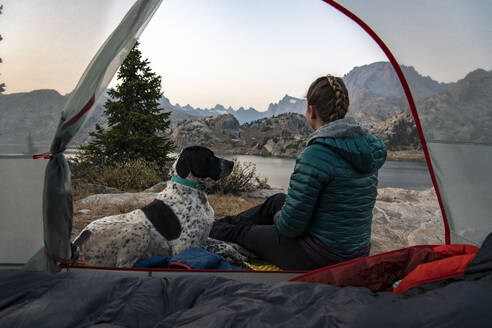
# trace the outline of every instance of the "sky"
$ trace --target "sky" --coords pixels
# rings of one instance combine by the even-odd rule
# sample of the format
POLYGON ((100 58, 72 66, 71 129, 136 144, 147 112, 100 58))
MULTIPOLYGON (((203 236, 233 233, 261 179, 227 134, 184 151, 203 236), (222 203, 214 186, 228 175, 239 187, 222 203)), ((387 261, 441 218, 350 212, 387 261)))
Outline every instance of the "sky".
MULTIPOLYGON (((150 60, 152 69, 163 77, 162 90, 171 102, 205 108, 219 104, 236 109, 242 106, 266 110, 269 103, 277 102, 286 94, 299 98, 304 97, 309 84, 317 77, 328 73, 342 76, 355 67, 387 59, 372 39, 357 25, 333 8, 320 0, 164 0, 140 39, 142 55, 150 60)), ((0 43, 0 81, 7 84, 7 93, 56 88, 62 94, 72 91, 94 54, 134 2, 130 0, 89 0, 79 1, 53 0, 3 0, 4 9, 0 19, 0 32, 4 39, 0 43)), ((413 66, 422 74, 444 82, 456 81, 475 68, 491 69, 492 27, 486 14, 492 12, 492 1, 482 0, 460 1, 415 0, 410 1, 372 0, 345 0, 340 2, 368 23, 388 45, 400 63, 413 66)))

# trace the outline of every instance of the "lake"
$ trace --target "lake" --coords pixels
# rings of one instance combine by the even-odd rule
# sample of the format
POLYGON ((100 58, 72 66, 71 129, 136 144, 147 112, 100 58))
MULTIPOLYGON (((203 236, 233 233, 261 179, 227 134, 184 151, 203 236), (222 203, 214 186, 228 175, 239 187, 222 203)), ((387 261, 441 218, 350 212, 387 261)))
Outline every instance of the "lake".
MULTIPOLYGON (((383 188, 390 187, 417 190, 423 190, 432 187, 432 182, 425 162, 388 161, 383 166, 379 172, 379 177, 378 188, 383 188)), ((225 155, 224 158, 229 159, 236 158, 241 162, 250 162, 255 163, 259 176, 268 178, 268 182, 272 187, 281 188, 287 190, 290 176, 293 171, 295 164, 295 159, 290 159, 271 157, 265 157, 249 155, 225 155)))

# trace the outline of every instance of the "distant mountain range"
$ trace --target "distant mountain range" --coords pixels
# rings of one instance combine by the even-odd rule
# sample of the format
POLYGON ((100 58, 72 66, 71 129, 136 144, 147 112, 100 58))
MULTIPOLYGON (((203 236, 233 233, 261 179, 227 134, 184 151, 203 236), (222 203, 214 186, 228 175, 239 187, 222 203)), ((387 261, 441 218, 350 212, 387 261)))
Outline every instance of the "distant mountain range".
MULTIPOLYGON (((482 135, 492 135, 488 130, 489 120, 492 116, 490 106, 492 93, 489 86, 491 72, 480 70, 471 73, 458 83, 439 83, 426 76, 419 74, 413 67, 401 66, 422 116, 423 125, 434 129, 427 136, 434 138, 447 137, 457 129, 449 118, 460 122, 468 119, 478 121, 482 127, 479 131, 472 131, 468 134, 464 130, 458 135, 478 136, 483 140, 491 139, 482 135), (442 116, 442 111, 450 111, 450 117, 442 116), (432 120, 437 120, 437 125, 433 126, 432 120)), ((410 129, 415 129, 411 117, 408 113, 408 105, 400 83, 390 63, 386 62, 378 62, 372 64, 356 67, 343 77, 349 91, 350 101, 350 115, 354 116, 366 127, 380 131, 392 131, 391 143, 397 147, 398 129, 388 126, 389 123, 410 129)), ((38 90, 30 92, 11 94, 0 94, 0 150, 5 152, 5 148, 10 146, 18 152, 45 151, 52 138, 62 110, 69 95, 60 95, 56 90, 38 90)), ((205 117, 229 114, 233 116, 241 127, 254 121, 287 113, 305 114, 307 100, 285 95, 282 99, 269 105, 266 111, 261 112, 253 108, 240 108, 236 110, 218 104, 212 108, 195 108, 189 105, 172 104, 169 99, 163 96, 160 101, 163 110, 171 112, 171 120, 174 126, 180 122, 198 120, 205 117)), ((88 134, 97 122, 105 127, 104 102, 108 97, 106 93, 95 107, 91 116, 71 145, 77 145, 87 140, 88 134)))
POLYGON ((231 114, 242 124, 266 117, 270 117, 276 115, 289 112, 298 113, 304 112, 306 108, 306 101, 302 99, 292 97, 286 94, 278 103, 271 103, 268 107, 267 111, 260 111, 251 107, 247 109, 241 107, 237 110, 235 110, 231 107, 226 108, 222 105, 218 104, 212 108, 195 108, 190 105, 182 106, 178 104, 174 105, 170 103, 169 99, 163 96, 160 101, 162 108, 174 112, 181 112, 189 115, 191 119, 197 119, 202 117, 222 115, 223 114, 231 114))
MULTIPOLYGON (((349 92, 350 100, 350 112, 362 122, 367 124, 384 120, 404 111, 408 106, 401 84, 390 62, 377 62, 367 65, 356 67, 343 77, 349 92)), ((224 114, 232 114, 242 124, 266 117, 276 116, 285 113, 293 113, 304 114, 307 106, 306 100, 285 95, 281 100, 268 106, 267 110, 263 112, 251 107, 247 109, 241 108, 235 110, 230 107, 226 108, 219 104, 212 108, 195 108, 189 105, 183 107, 179 105, 172 105, 168 99, 163 96, 161 103, 162 107, 169 110, 181 111, 196 117, 214 116, 224 114)), ((424 99, 443 90, 451 88, 455 83, 440 83, 427 76, 422 76, 412 67, 402 65, 401 67, 410 86, 413 95, 416 101, 424 99)))

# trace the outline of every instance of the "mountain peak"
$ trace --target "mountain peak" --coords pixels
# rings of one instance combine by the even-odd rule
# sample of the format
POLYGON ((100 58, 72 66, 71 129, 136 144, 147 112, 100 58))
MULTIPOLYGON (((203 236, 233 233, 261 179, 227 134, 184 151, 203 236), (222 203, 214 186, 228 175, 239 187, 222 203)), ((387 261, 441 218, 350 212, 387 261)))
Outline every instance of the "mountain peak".
POLYGON ((300 99, 298 98, 297 98, 290 96, 287 94, 285 94, 283 98, 282 97, 281 102, 287 101, 296 100, 296 101, 300 99))
MULTIPOLYGON (((354 68, 343 77, 349 93, 349 97, 354 92, 364 89, 375 96, 403 98, 404 96, 402 85, 391 63, 387 62, 377 62, 354 68)), ((412 66, 399 65, 411 89, 413 95, 416 100, 420 100, 445 89, 449 88, 453 85, 449 83, 440 83, 432 79, 428 76, 423 76, 412 66)))
POLYGON ((483 69, 479 68, 475 70, 470 72, 466 75, 464 79, 475 79, 484 77, 488 77, 492 71, 487 71, 483 69))
POLYGON ((31 90, 33 91, 15 93, 1 94, 4 96, 15 95, 16 97, 21 96, 35 96, 33 97, 44 96, 63 97, 57 90, 53 89, 38 89, 36 90, 31 90))
MULTIPOLYGON (((455 99, 460 103, 470 103, 472 99, 484 102, 482 108, 489 108, 484 104, 489 104, 490 96, 492 93, 492 73, 482 69, 477 69, 467 74, 464 79, 462 79, 457 82, 455 86, 451 91, 455 99)), ((491 110, 483 110, 489 112, 491 110)))
POLYGON ((226 110, 224 106, 220 104, 216 104, 214 108, 212 109, 217 110, 224 111, 226 110))
POLYGON ((304 114, 306 107, 306 100, 298 98, 293 97, 286 94, 278 103, 271 103, 268 107, 267 111, 265 112, 265 116, 272 116, 290 112, 293 113, 304 114))

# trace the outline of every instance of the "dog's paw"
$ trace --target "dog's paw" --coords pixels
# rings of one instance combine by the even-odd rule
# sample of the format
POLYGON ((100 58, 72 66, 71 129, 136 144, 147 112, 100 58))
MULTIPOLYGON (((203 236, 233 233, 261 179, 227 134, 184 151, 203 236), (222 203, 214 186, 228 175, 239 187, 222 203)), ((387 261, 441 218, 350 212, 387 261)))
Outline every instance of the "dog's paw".
POLYGON ((241 265, 245 262, 249 261, 253 258, 257 258, 256 255, 237 244, 222 241, 211 238, 207 238, 207 239, 202 247, 209 252, 218 255, 222 257, 232 265, 241 265))

